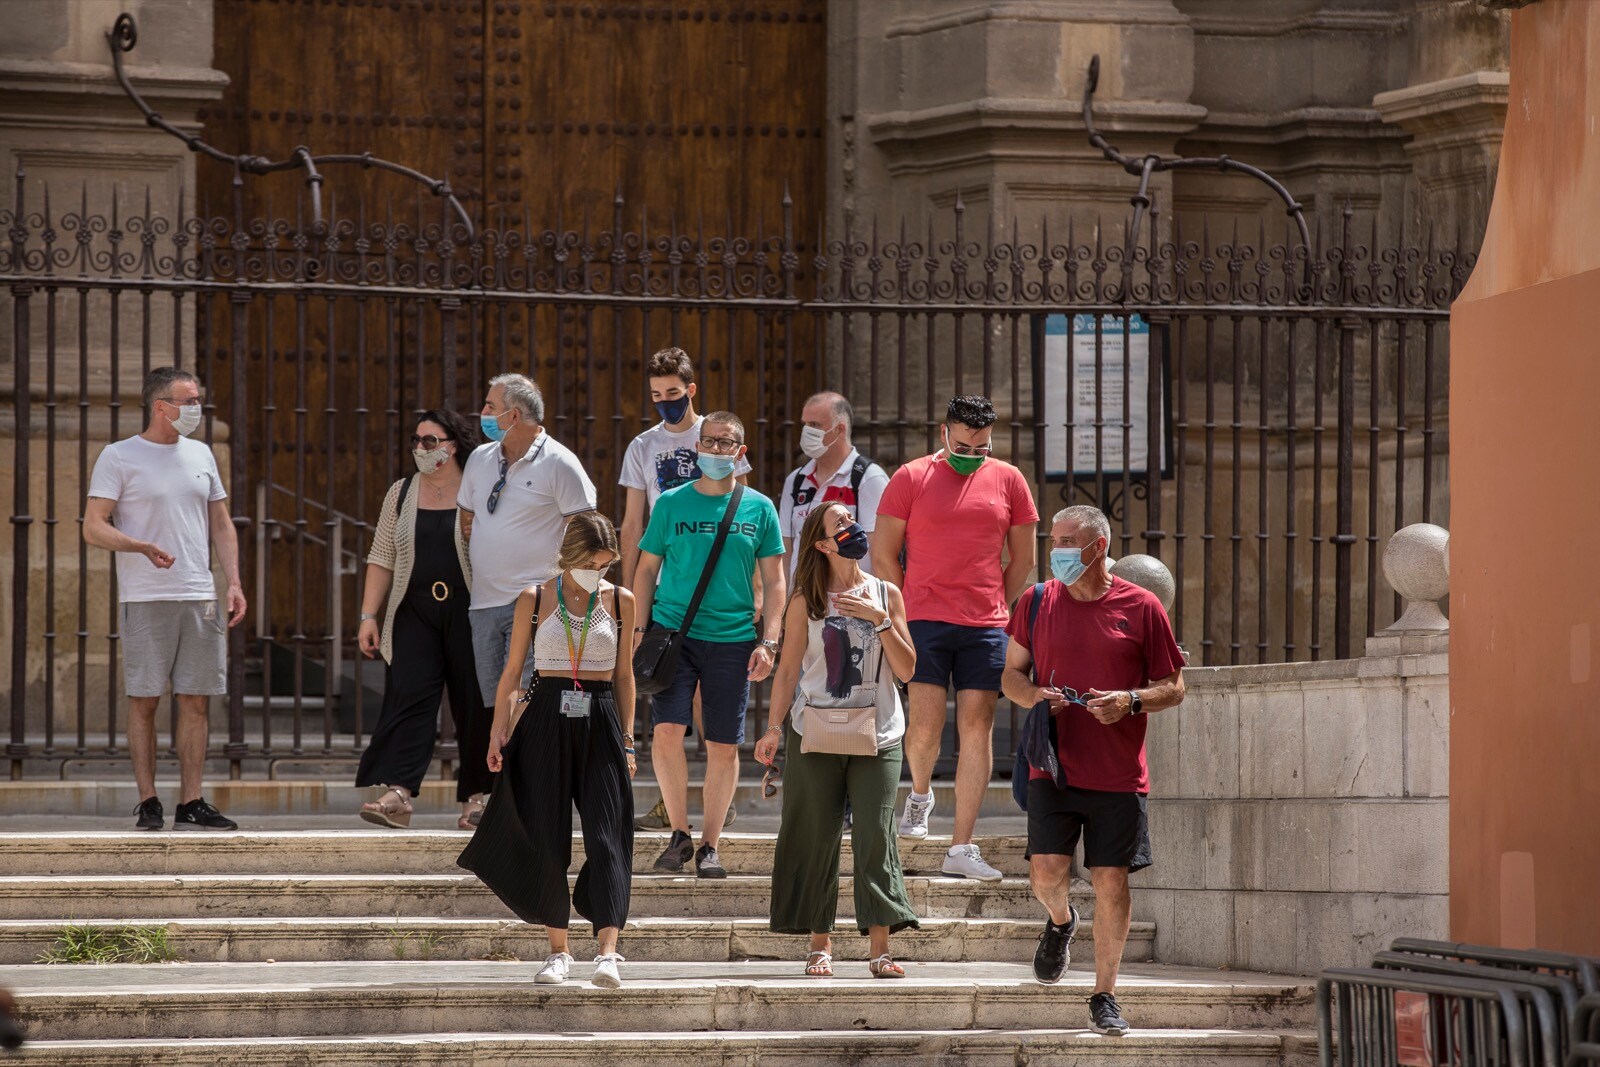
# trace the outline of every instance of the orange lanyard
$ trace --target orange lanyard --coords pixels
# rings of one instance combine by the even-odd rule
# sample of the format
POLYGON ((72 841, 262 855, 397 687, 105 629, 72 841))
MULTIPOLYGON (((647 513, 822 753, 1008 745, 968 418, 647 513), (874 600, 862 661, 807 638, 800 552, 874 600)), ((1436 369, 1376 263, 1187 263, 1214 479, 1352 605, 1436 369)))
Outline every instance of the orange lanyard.
POLYGON ((562 578, 558 575, 558 609, 564 629, 572 668, 573 681, 576 689, 581 691, 582 687, 577 675, 591 627, 590 623, 598 594, 598 586, 591 592, 582 626, 578 643, 574 644, 570 618, 565 603, 562 578))

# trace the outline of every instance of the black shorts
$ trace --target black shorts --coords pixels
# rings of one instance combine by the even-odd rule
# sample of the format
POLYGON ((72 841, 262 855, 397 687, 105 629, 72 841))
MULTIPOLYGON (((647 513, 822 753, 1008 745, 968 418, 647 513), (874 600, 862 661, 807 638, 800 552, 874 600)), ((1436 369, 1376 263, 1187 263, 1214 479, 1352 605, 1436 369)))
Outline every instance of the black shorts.
POLYGON ((1145 794, 1095 791, 1070 788, 1061 791, 1049 779, 1033 779, 1028 786, 1028 832, 1027 855, 1073 855, 1081 834, 1084 841, 1084 867, 1123 867, 1133 873, 1151 865, 1152 859, 1148 831, 1147 798, 1145 794))

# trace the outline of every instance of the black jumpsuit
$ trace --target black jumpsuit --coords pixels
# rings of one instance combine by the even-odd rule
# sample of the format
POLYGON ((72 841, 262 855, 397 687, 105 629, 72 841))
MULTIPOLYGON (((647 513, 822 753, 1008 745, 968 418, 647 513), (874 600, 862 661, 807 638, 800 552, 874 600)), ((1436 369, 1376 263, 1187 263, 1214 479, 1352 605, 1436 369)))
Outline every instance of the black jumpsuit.
POLYGON ((393 624, 391 661, 386 673, 386 688, 379 719, 360 764, 356 786, 399 785, 416 795, 433 757, 440 698, 447 691, 460 754, 456 800, 491 791, 493 780, 485 762, 492 715, 481 706, 468 613, 470 595, 455 547, 456 509, 434 510, 417 508, 414 535, 414 562, 407 589, 389 594, 402 596, 393 624))

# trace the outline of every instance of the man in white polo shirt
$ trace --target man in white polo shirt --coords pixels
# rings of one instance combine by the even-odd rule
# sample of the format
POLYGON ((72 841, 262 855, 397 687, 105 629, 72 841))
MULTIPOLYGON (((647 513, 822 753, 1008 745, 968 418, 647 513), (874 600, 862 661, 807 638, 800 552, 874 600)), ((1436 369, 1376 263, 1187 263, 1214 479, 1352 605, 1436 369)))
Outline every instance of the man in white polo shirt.
MULTIPOLYGON (((484 708, 465 719, 473 729, 489 730, 499 678, 505 666, 516 598, 527 587, 545 582, 557 572, 556 560, 569 516, 597 508, 596 489, 575 455, 543 429, 544 401, 535 382, 518 373, 492 377, 479 424, 489 442, 475 449, 464 467, 458 498, 472 568, 470 620, 477 673, 484 708)), ((470 799, 468 819, 476 824, 484 797, 470 799)), ((531 644, 523 678, 525 686, 532 663, 531 644)))
MULTIPOLYGON (((810 397, 803 406, 800 446, 810 461, 786 475, 779 494, 780 529, 788 556, 788 569, 791 576, 798 560, 797 539, 811 510, 823 503, 844 503, 860 526, 870 535, 875 527, 879 501, 890 480, 884 468, 859 453, 852 443, 854 412, 848 400, 837 392, 821 392, 810 397)), ((863 570, 871 573, 870 560, 859 561, 863 570)))

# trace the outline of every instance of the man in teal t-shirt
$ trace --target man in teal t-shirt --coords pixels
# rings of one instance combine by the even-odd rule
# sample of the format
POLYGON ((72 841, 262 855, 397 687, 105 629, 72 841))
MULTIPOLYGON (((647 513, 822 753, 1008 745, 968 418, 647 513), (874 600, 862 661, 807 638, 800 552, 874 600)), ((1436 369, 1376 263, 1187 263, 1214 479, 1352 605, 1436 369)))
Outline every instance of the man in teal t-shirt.
MULTIPOLYGON (((699 878, 726 878, 716 852, 721 829, 736 788, 750 682, 766 679, 775 663, 786 600, 782 542, 777 511, 769 498, 746 488, 705 593, 686 633, 676 679, 654 698, 652 762, 672 826, 671 840, 654 865, 658 871, 679 872, 692 856, 699 878), (687 800, 688 768, 683 748, 697 685, 702 691, 702 721, 707 751, 702 842, 697 851, 688 832, 687 800), (757 632, 753 578, 759 566, 763 592, 760 641, 757 632)), ((697 456, 700 478, 662 494, 652 511, 640 548, 634 591, 640 622, 679 629, 701 577, 735 485, 734 471, 746 452, 743 423, 730 412, 715 412, 703 418, 697 456)))

